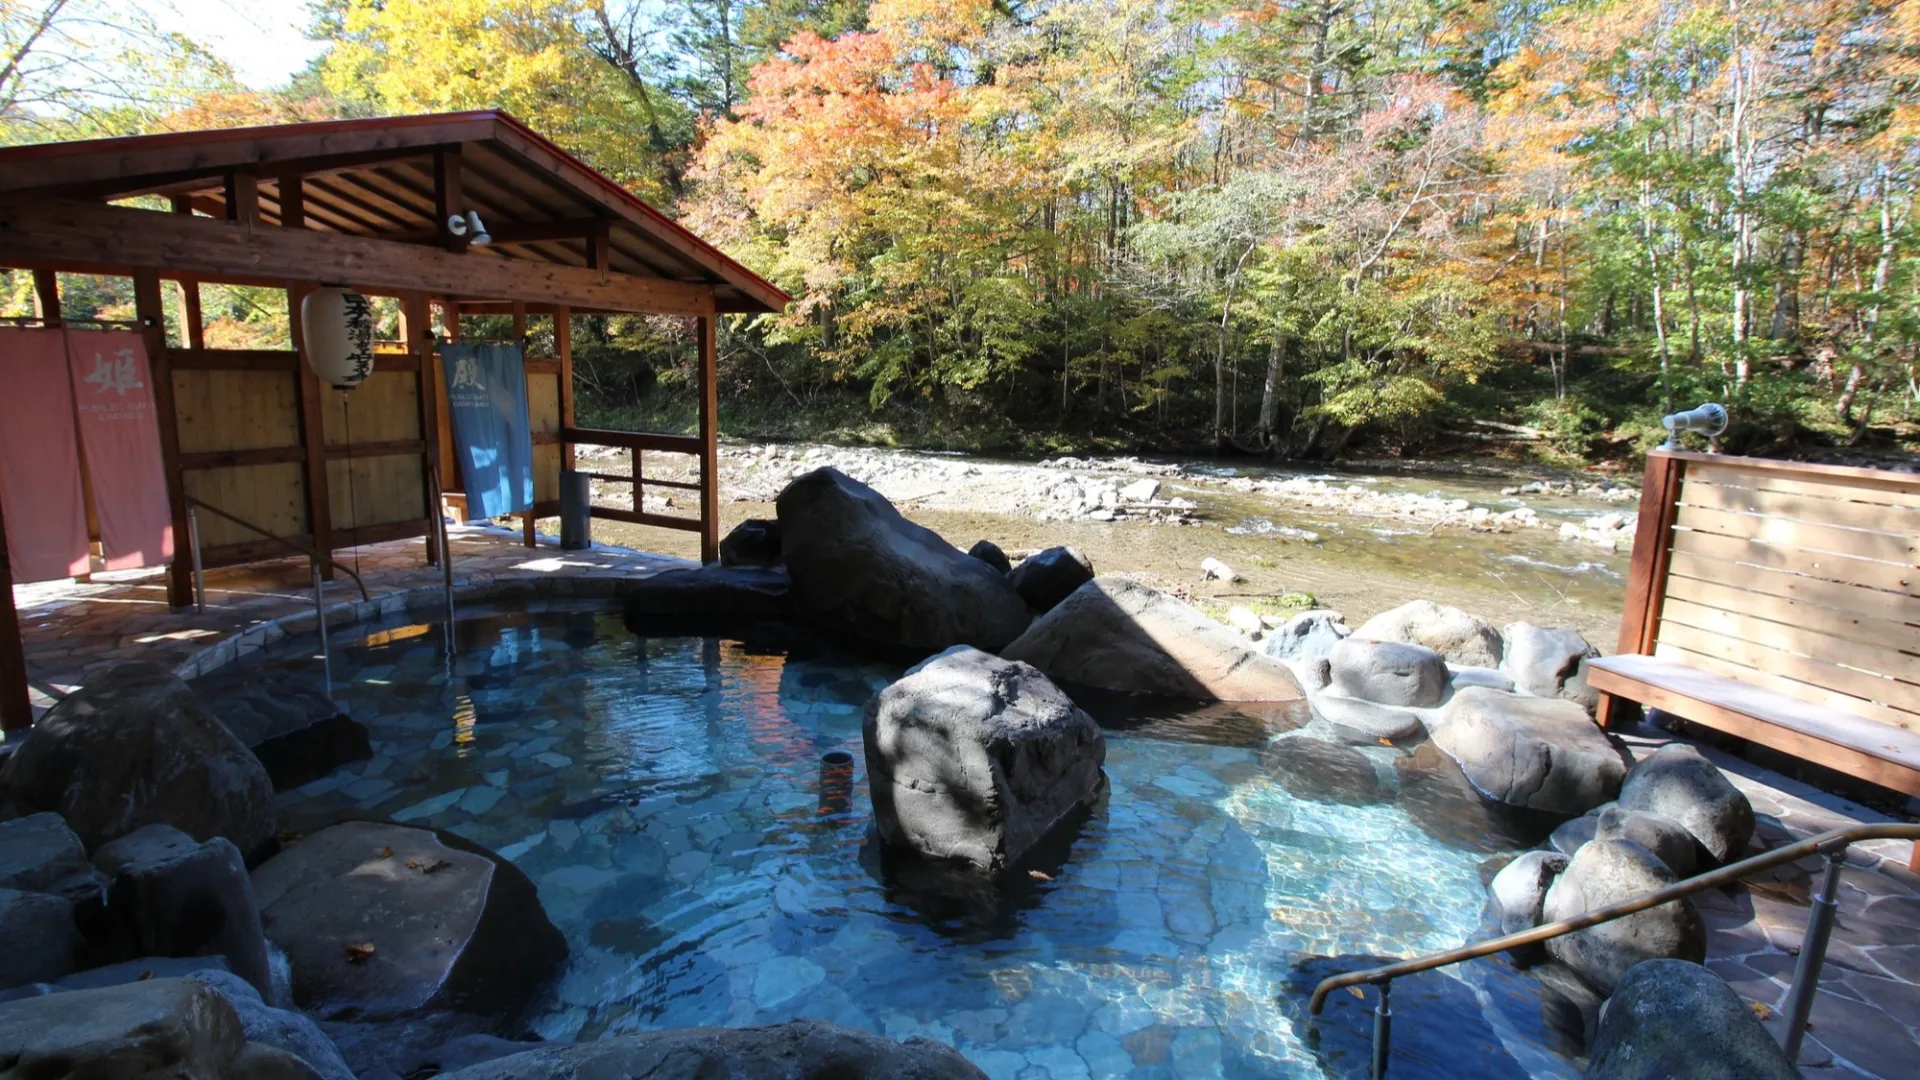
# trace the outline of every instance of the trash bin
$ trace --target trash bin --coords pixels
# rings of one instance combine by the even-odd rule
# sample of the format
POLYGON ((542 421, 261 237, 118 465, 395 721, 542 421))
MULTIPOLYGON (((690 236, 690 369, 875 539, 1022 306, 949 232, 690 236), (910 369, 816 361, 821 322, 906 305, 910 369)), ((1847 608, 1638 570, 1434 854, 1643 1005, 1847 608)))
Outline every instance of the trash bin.
POLYGON ((560 477, 559 493, 560 500, 561 548, 567 550, 588 549, 591 545, 590 527, 591 479, 586 473, 575 470, 562 470, 560 477))

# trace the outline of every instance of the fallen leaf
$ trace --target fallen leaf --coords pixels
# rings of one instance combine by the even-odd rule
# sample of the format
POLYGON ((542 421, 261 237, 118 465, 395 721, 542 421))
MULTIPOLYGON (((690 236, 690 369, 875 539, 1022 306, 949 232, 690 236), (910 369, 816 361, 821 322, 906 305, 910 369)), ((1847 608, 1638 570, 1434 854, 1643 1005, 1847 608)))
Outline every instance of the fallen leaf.
POLYGON ((1773 1014, 1773 1009, 1764 1003, 1756 1001, 1750 1003, 1751 1008, 1756 1017, 1764 1021, 1770 1018, 1773 1014))
POLYGON ((389 858, 393 857, 395 853, 393 848, 390 846, 386 846, 381 849, 380 854, 380 858, 389 858))
POLYGON ((421 868, 423 873, 432 874, 449 867, 453 865, 450 860, 442 859, 421 868))
POLYGON ((1377 738, 1378 744, 1390 747, 1393 745, 1390 739, 1384 738, 1377 738))
POLYGON ((1039 870, 1029 870, 1028 873, 1030 878, 1037 881, 1054 881, 1053 877, 1039 870))
POLYGON ((153 970, 148 970, 142 972, 136 981, 147 981, 153 979, 155 974, 153 970))
POLYGON ((405 866, 410 869, 421 869, 426 865, 420 860, 416 858, 405 861, 405 866))
POLYGON ((375 954, 375 946, 370 943, 360 943, 356 944, 346 944, 345 949, 347 963, 359 964, 364 962, 375 954))
POLYGON ((1349 986, 1345 988, 1350 994, 1356 998, 1364 1000, 1365 996, 1364 992, 1358 986, 1349 986))

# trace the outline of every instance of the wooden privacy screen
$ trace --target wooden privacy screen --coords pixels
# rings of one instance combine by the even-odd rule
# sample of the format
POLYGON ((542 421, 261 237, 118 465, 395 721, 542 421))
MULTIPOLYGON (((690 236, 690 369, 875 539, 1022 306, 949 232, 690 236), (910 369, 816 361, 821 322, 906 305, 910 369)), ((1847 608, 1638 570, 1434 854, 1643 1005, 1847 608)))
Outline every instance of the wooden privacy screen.
POLYGON ((526 361, 527 394, 533 446, 534 493, 536 513, 557 513, 562 456, 561 362, 556 359, 530 359, 526 361))
MULTIPOLYGON (((324 488, 323 545, 329 549, 427 534, 429 497, 420 362, 412 353, 381 353, 374 373, 353 391, 338 391, 306 379, 293 351, 168 349, 176 408, 182 482, 185 493, 275 534, 308 545, 316 544, 313 493, 316 467, 325 468, 317 480, 324 488), (317 388, 322 451, 310 455, 303 421, 302 382, 317 388)), ((214 567, 285 554, 285 549, 213 514, 198 517, 203 563, 214 567)))
POLYGON ((1920 479, 1858 470, 1821 470, 1775 463, 1755 467, 1735 458, 1720 462, 1693 458, 1681 471, 1664 596, 1659 599, 1652 654, 1844 714, 1920 733, 1920 541, 1920 479))

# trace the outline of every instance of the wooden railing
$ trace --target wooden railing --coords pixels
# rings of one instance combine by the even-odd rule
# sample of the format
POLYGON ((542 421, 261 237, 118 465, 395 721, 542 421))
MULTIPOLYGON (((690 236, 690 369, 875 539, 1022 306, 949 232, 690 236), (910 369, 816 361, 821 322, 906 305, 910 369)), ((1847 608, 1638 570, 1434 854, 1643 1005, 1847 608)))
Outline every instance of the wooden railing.
POLYGON ((560 434, 565 444, 622 448, 629 452, 630 475, 582 470, 591 478, 610 483, 626 483, 632 486, 631 509, 596 505, 589 508, 593 518, 700 533, 703 529, 703 518, 651 513, 642 510, 645 488, 652 487, 703 493, 713 478, 703 474, 696 482, 645 478, 643 452, 652 451, 701 457, 702 441, 698 436, 690 436, 565 427, 560 434))

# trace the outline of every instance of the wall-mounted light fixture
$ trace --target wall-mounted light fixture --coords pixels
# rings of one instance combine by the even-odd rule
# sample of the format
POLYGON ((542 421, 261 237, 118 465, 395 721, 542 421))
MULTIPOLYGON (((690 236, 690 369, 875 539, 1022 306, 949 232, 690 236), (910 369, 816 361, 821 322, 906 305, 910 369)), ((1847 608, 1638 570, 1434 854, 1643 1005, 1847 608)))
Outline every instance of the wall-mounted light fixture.
POLYGON ((493 241, 475 211, 470 210, 463 214, 452 214, 447 221, 448 230, 454 237, 467 237, 470 246, 487 246, 493 241))

